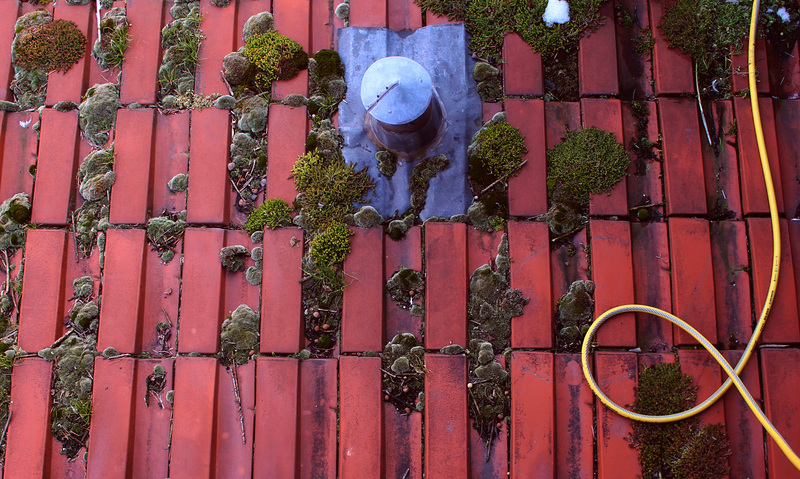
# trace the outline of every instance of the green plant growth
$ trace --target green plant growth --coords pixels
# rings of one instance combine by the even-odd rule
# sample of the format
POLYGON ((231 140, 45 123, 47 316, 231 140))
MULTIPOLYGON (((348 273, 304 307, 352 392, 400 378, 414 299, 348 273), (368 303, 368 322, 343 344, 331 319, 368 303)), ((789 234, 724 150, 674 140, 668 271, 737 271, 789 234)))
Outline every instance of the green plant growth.
POLYGON ((547 174, 548 190, 554 200, 574 201, 587 206, 591 194, 599 194, 608 192, 623 178, 630 163, 628 156, 623 147, 616 139, 613 133, 592 127, 578 130, 567 131, 563 141, 547 151, 547 174))
POLYGON ((247 363, 251 355, 258 351, 259 339, 260 318, 259 314, 253 311, 248 305, 241 304, 223 322, 221 326, 219 359, 223 365, 228 366, 232 364, 242 365, 247 363))
POLYGON ((262 230, 266 227, 272 229, 292 223, 292 209, 285 200, 277 198, 267 200, 250 213, 245 224, 245 228, 249 234, 262 230))
POLYGON ((162 29, 161 44, 164 51, 161 65, 158 71, 158 80, 161 87, 161 97, 171 94, 185 94, 194 88, 194 76, 196 65, 199 60, 199 49, 201 41, 204 37, 200 29, 202 18, 198 7, 192 7, 184 16, 169 23, 162 29))
POLYGON ((55 71, 66 72, 85 55, 86 45, 86 38, 74 22, 60 19, 40 25, 31 26, 20 31, 15 39, 13 47, 14 66, 29 70, 42 70, 46 72, 55 71))
MULTIPOLYGON (((109 202, 106 198, 96 201, 85 201, 81 207, 73 212, 73 232, 75 235, 80 256, 85 258, 90 256, 96 243, 101 243, 100 238, 104 238, 103 233, 109 226, 109 202)), ((103 247, 100 248, 102 254, 103 247)))
POLYGON ((234 245, 232 246, 227 246, 222 248, 220 252, 220 259, 222 266, 231 272, 237 272, 244 268, 246 261, 251 256, 251 252, 243 245, 234 245))
POLYGON ((273 81, 291 79, 308 66, 308 55, 296 41, 292 40, 276 31, 271 29, 263 33, 253 35, 247 38, 244 51, 244 57, 258 68, 255 77, 255 86, 264 91, 268 91, 273 81))
POLYGON ((473 426, 479 434, 486 446, 486 460, 488 461, 490 452, 491 442, 502 433, 502 423, 510 418, 510 375, 496 359, 492 344, 489 342, 472 339, 469 344, 469 348, 467 357, 469 365, 469 381, 467 385, 469 410, 469 415, 473 420, 473 426))
MULTIPOLYGON (((638 453, 643 477, 662 477, 708 479, 724 476, 729 472, 727 460, 731 453, 724 426, 719 424, 704 425, 695 417, 677 422, 660 424, 632 421, 633 432, 628 436, 628 440, 638 453)), ((638 413, 649 415, 664 415, 678 413, 694 407, 697 397, 697 387, 693 385, 691 377, 682 373, 677 357, 675 363, 665 363, 645 368, 640 372, 632 410, 638 413)))
POLYGON ((383 388, 384 400, 392 404, 400 411, 409 414, 413 411, 423 412, 424 408, 424 376, 428 371, 424 363, 425 348, 419 344, 415 336, 410 333, 398 333, 385 347, 382 354, 383 372, 383 388))
POLYGON ((179 213, 170 213, 165 211, 161 216, 150 218, 147 222, 146 230, 148 239, 152 246, 153 250, 157 252, 164 263, 168 263, 175 257, 175 249, 183 237, 186 226, 186 213, 185 210, 179 213))
POLYGON ((579 40, 585 32, 594 30, 602 24, 603 20, 597 12, 604 0, 575 0, 569 2, 570 21, 564 24, 547 25, 542 19, 548 0, 414 0, 418 5, 430 12, 457 21, 463 21, 472 39, 470 49, 478 56, 496 65, 500 63, 503 40, 506 33, 517 32, 536 51, 541 52, 545 62, 549 62, 560 50, 576 50, 579 40))
MULTIPOLYGON (((727 2, 723 0, 679 0, 667 9, 659 26, 671 48, 676 48, 693 59, 696 66, 702 93, 727 95, 731 93, 729 79, 731 72, 731 64, 730 55, 741 52, 749 30, 751 6, 750 2, 727 2)), ((799 14, 797 5, 793 2, 780 0, 761 1, 759 15, 759 34, 773 40, 773 47, 785 50, 795 43, 799 32, 798 23, 799 14), (778 11, 789 17, 788 21, 782 19, 778 11)))
POLYGON ((337 222, 333 222, 323 232, 315 235, 311 241, 309 254, 316 264, 331 264, 342 263, 347 255, 350 251, 350 239, 353 234, 345 224, 337 222))
POLYGON ((92 144, 96 146, 104 146, 108 141, 110 136, 109 131, 114 127, 117 111, 121 107, 118 84, 110 83, 94 85, 87 90, 84 101, 79 105, 79 124, 82 131, 92 144))
POLYGON ((424 319, 425 297, 425 279, 422 272, 401 266, 386 282, 386 290, 393 302, 401 309, 409 310, 411 315, 424 319))
POLYGON ((30 219, 31 211, 31 205, 29 196, 25 193, 17 193, 12 197, 3 201, 0 205, 0 249, 11 255, 19 248, 23 246, 25 242, 25 233, 26 225, 30 219))
POLYGON ((340 324, 343 300, 343 291, 346 286, 345 279, 340 265, 315 261, 308 253, 303 256, 303 270, 304 276, 302 280, 305 330, 306 337, 310 342, 309 347, 309 353, 316 357, 330 357, 336 340, 336 335, 340 324))
POLYGON ((308 64, 309 76, 309 88, 308 113, 322 119, 330 119, 338 110, 338 105, 345 98, 347 87, 344 78, 344 66, 339 55, 335 50, 323 49, 314 54, 308 64))
POLYGON ((326 158, 318 149, 300 157, 292 168, 292 175, 296 189, 300 194, 295 202, 295 207, 305 219, 306 229, 313 231, 327 228, 330 224, 343 221, 344 216, 355 212, 354 202, 363 203, 367 201, 367 193, 374 188, 374 183, 365 168, 358 170, 352 165, 348 165, 338 151, 326 158))
POLYGON ((109 149, 97 150, 92 151, 80 164, 77 174, 78 187, 81 195, 85 201, 97 201, 107 197, 115 181, 115 174, 113 170, 113 166, 115 157, 113 146, 109 149))
POLYGON ((100 25, 100 37, 95 42, 92 53, 101 69, 106 69, 117 68, 121 67, 128 46, 129 38, 129 29, 130 25, 127 19, 125 8, 117 7, 105 13, 100 25))
POLYGON ((431 180, 440 172, 446 169, 451 163, 443 153, 435 156, 423 159, 418 164, 414 166, 409 182, 409 191, 411 192, 410 201, 412 213, 418 215, 425 207, 429 185, 431 180))
POLYGON ((517 128, 504 121, 490 121, 474 135, 468 151, 470 163, 470 176, 473 182, 482 188, 497 180, 516 176, 522 165, 523 157, 528 151, 524 143, 524 138, 517 128))

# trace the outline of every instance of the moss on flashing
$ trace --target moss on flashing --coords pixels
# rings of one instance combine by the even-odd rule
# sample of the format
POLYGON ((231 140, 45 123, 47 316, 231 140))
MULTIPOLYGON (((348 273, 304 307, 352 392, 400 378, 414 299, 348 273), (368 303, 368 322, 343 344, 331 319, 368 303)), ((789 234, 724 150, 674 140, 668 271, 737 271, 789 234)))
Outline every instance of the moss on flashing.
POLYGON ((411 210, 414 214, 419 214, 425 207, 429 185, 431 180, 440 172, 446 169, 451 164, 445 155, 440 154, 435 156, 423 159, 413 168, 409 183, 411 210))

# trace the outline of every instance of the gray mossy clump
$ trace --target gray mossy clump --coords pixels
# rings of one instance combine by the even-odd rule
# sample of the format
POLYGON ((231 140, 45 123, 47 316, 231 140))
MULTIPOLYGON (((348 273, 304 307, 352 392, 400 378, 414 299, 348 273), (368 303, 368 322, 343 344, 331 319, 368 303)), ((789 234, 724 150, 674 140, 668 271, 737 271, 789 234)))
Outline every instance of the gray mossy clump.
POLYGON ((469 367, 469 382, 467 386, 473 400, 469 402, 469 415, 473 420, 473 426, 486 443, 488 448, 490 443, 501 431, 501 423, 510 416, 510 375, 495 358, 494 349, 491 343, 474 339, 470 341, 468 357, 469 367))
POLYGON ((340 19, 344 20, 344 27, 349 27, 349 21, 350 9, 349 0, 345 0, 344 2, 337 5, 334 11, 335 16, 340 19))
POLYGON ((85 201, 81 207, 74 212, 75 235, 78 243, 78 249, 82 257, 86 258, 90 256, 96 241, 98 241, 98 234, 109 227, 109 202, 107 198, 103 198, 97 201, 85 201))
POLYGON ((167 182, 167 186, 172 193, 178 193, 187 191, 188 187, 188 175, 183 173, 179 173, 172 178, 167 182))
POLYGON ((425 278, 421 272, 401 266, 399 270, 392 275, 386 283, 386 289, 391 299, 399 308, 409 310, 412 315, 422 318, 424 317, 425 297, 425 278))
POLYGON ((246 363, 254 352, 258 351, 259 339, 260 318, 259 314, 253 311, 249 306, 242 304, 235 309, 228 318, 224 320, 221 326, 219 359, 226 366, 232 364, 242 365, 246 363))
POLYGON ((477 90, 483 102, 497 102, 501 100, 503 95, 503 88, 500 79, 500 71, 495 67, 485 62, 478 62, 473 69, 472 75, 477 84, 477 90))
POLYGON ((199 11, 200 4, 200 0, 174 0, 173 5, 170 9, 169 12, 173 19, 177 19, 185 17, 189 15, 193 9, 197 9, 199 11))
POLYGON ((114 158, 115 158, 113 146, 109 149, 95 150, 85 157, 78 169, 77 178, 80 194, 87 201, 93 202, 107 197, 116 179, 113 169, 114 158))
POLYGON ((121 107, 118 85, 111 83, 97 84, 87 90, 85 99, 80 105, 79 123, 82 131, 89 141, 95 145, 102 146, 109 141, 109 132, 115 124, 117 109, 121 107))
POLYGON ((255 75, 255 67, 244 55, 242 51, 236 51, 227 54, 223 59, 223 75, 226 81, 233 87, 237 87, 243 84, 248 83, 249 79, 255 75))
POLYGON ((383 374, 384 400, 394 405, 400 411, 409 414, 413 411, 423 412, 424 407, 423 399, 424 381, 424 375, 428 371, 424 363, 424 348, 419 345, 415 336, 410 333, 399 333, 383 348, 382 361, 384 371, 390 371, 383 374))
POLYGON ((557 237, 565 236, 578 231, 588 224, 588 218, 581 213, 581 206, 577 204, 569 202, 554 202, 549 209, 544 218, 548 225, 551 232, 557 237))
POLYGON ((262 12, 250 17, 244 24, 242 34, 243 40, 246 42, 251 36, 265 33, 274 27, 274 19, 271 13, 267 12, 262 12))
POLYGON ((73 280, 73 288, 74 292, 73 297, 75 298, 84 299, 88 297, 92 296, 94 288, 94 281, 91 276, 83 276, 73 280))
POLYGON ((185 220, 185 211, 175 214, 165 212, 162 216, 155 217, 148 219, 146 231, 148 239, 154 249, 161 256, 162 262, 169 263, 175 256, 175 248, 183 237, 185 230, 187 224, 185 220))
POLYGON ((390 237, 392 239, 396 241, 402 239, 405 235, 409 228, 413 227, 416 219, 415 214, 407 214, 402 220, 398 219, 390 221, 387 227, 387 233, 390 237))
POLYGON ((94 360, 96 355, 96 329, 85 335, 81 336, 73 334, 56 347, 47 348, 39 352, 40 358, 55 361, 53 386, 51 390, 53 401, 51 412, 51 432, 62 444, 61 453, 72 459, 87 445, 92 409, 92 380, 94 360))
POLYGON ((378 168, 381 173, 385 176, 391 178, 395 174, 397 167, 397 158, 395 154, 390 151, 386 150, 381 150, 376 152, 375 156, 378 163, 378 168))
POLYGON ((571 284, 567 293, 557 301, 557 337, 559 349, 566 352, 575 353, 580 350, 582 339, 592 322, 594 306, 593 294, 595 289, 595 284, 588 280, 578 280, 571 284))
POLYGON ((252 285, 256 286, 262 284, 262 272, 260 268, 253 266, 247 268, 245 274, 246 280, 252 285))
POLYGON ((75 110, 79 108, 79 105, 71 101, 62 100, 58 102, 53 105, 53 109, 60 112, 66 112, 75 110))
POLYGON ((347 85, 344 79, 344 65, 339 55, 335 50, 323 49, 314 54, 308 63, 309 79, 309 97, 314 100, 309 102, 309 114, 325 119, 331 119, 338 109, 338 105, 346 97, 347 85))
POLYGON ((354 215, 354 221, 355 225, 361 228, 369 228, 380 225, 384 220, 383 216, 373 207, 368 205, 364 205, 354 215))
POLYGON ((17 103, 4 100, 0 100, 0 111, 9 112, 16 112, 21 110, 23 108, 17 103))
POLYGON ((439 353, 447 355, 460 355, 466 352, 465 348, 457 344, 450 344, 440 349, 439 353))
POLYGON ((222 8, 227 7, 230 3, 231 0, 211 0, 212 5, 222 8))
POLYGON ((224 267, 231 272, 236 272, 240 270, 244 267, 246 261, 250 256, 250 252, 244 245, 235 245, 231 246, 223 247, 220 252, 220 259, 223 267, 224 267))
POLYGON ((22 247, 25 242, 25 229, 31 214, 31 207, 30 198, 27 193, 18 193, 0 204, 0 250, 7 251, 10 255, 18 248, 22 247))
POLYGON ((218 109, 231 110, 235 109, 236 105, 236 101, 234 97, 230 95, 222 95, 217 98, 214 102, 213 106, 218 109))
POLYGON ((329 161, 338 158, 341 154, 341 146, 344 140, 342 135, 329 119, 325 119, 318 123, 311 131, 307 137, 306 142, 306 152, 311 152, 315 150, 324 158, 329 161))
POLYGON ((476 269, 470 279, 470 297, 468 305, 468 316, 473 326, 469 335, 473 339, 479 339, 490 342, 498 353, 503 351, 509 344, 511 329, 511 318, 522 314, 524 305, 528 303, 529 299, 523 297, 521 290, 517 289, 511 289, 504 275, 494 270, 487 264, 476 269))
POLYGON ((119 68, 122 64, 125 52, 128 46, 128 30, 130 26, 126 14, 125 8, 121 7, 115 7, 104 14, 100 23, 100 38, 97 39, 93 47, 92 56, 96 59, 98 66, 102 69, 119 68))
POLYGON ((308 99, 304 95, 298 94, 290 94, 285 97, 281 103, 284 105, 292 107, 299 107, 304 106, 308 104, 308 99))
POLYGON ((260 95, 253 95, 238 100, 234 113, 238 119, 237 124, 237 129, 242 132, 260 133, 266 131, 267 121, 267 117, 269 102, 260 95))
MULTIPOLYGON (((232 187, 237 196, 236 207, 241 211, 247 213, 252 211, 259 194, 266 189, 266 173, 268 164, 267 149, 267 138, 254 134, 241 131, 234 135, 230 148, 230 162, 228 166, 228 172, 232 187)), ((266 125, 266 110, 264 110, 264 125, 266 125)), ((241 119, 238 126, 242 126, 241 119)))

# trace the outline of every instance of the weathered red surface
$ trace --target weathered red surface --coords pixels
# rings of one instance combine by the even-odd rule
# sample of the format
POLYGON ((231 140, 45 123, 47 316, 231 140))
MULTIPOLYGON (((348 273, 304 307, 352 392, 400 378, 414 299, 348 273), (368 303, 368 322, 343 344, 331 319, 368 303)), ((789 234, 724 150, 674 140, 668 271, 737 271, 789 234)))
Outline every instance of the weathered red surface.
MULTIPOLYGON (((694 92, 694 85, 693 66, 691 58, 674 48, 669 48, 669 44, 664 37, 662 30, 658 28, 650 27, 655 41, 653 51, 653 75, 655 83, 655 90, 658 95, 688 93, 694 92)), ((650 25, 655 26, 662 22, 662 17, 666 10, 674 4, 675 0, 654 0, 649 2, 650 25)))
POLYGON ((559 299, 568 292, 571 284, 576 281, 590 279, 589 274, 588 251, 589 249, 586 230, 582 229, 576 233, 564 243, 555 248, 551 248, 550 255, 551 286, 552 304, 555 306, 559 299))
POLYGON ((262 357, 257 359, 255 435, 254 439, 255 443, 253 469, 254 475, 258 476, 282 478, 295 477, 298 466, 298 447, 297 442, 299 434, 276 435, 275 431, 296 431, 298 426, 299 361, 295 359, 262 357))
POLYGON ((717 331, 719 340, 727 347, 732 348, 740 347, 748 341, 752 331, 752 324, 755 319, 751 311, 750 264, 748 256, 745 223, 738 221, 711 222, 712 260, 713 261, 717 320, 717 331))
POLYGON ((33 127, 39 120, 39 115, 35 112, 23 111, 13 113, 4 113, 3 118, 3 127, 4 147, 2 153, 2 162, 0 174, 0 198, 7 199, 17 193, 23 192, 30 195, 33 191, 33 177, 30 170, 37 162, 37 148, 38 136, 33 127))
POLYGON ((148 0, 126 0, 126 11, 128 19, 131 24, 129 45, 122 68, 122 78, 120 88, 120 101, 125 105, 136 102, 144 104, 154 104, 156 100, 156 91, 158 87, 156 80, 159 66, 161 50, 160 39, 160 31, 165 22, 164 16, 171 18, 167 12, 168 8, 163 7, 168 4, 160 2, 153 3, 148 0))
POLYGON ((215 477, 246 478, 253 477, 253 448, 256 382, 256 364, 252 360, 244 365, 226 367, 220 364, 217 365, 216 408, 214 412, 216 433, 213 450, 215 477), (233 385, 233 375, 235 375, 242 415, 240 423, 239 411, 233 385))
POLYGON ((174 358, 156 360, 142 359, 136 360, 136 381, 131 400, 134 422, 131 428, 134 436, 129 444, 129 463, 132 463, 132 476, 136 478, 153 477, 165 477, 169 476, 170 444, 170 437, 172 413, 172 405, 167 401, 166 393, 174 388, 174 358), (148 394, 147 385, 147 379, 152 373, 156 364, 162 365, 167 373, 165 386, 161 396, 164 407, 158 407, 158 398, 151 395, 147 404, 143 398, 148 394))
MULTIPOLYGON (((589 225, 591 238, 593 279, 596 285, 594 294, 595 306, 595 318, 604 312, 614 307, 632 303, 634 299, 634 281, 629 222, 592 220, 589 225)), ((625 313, 616 316, 605 323, 597 334, 596 339, 599 344, 605 346, 635 346, 637 338, 634 313, 625 313)))
POLYGON ((432 479, 456 477, 467 477, 469 473, 468 436, 466 377, 466 358, 462 356, 452 356, 433 354, 426 354, 425 363, 430 372, 425 377, 425 476, 432 479))
POLYGON ((425 345, 427 349, 439 349, 450 344, 466 345, 467 292, 466 287, 468 279, 466 249, 466 225, 455 223, 428 223, 425 227, 426 293, 425 324, 425 345))
POLYGON ((153 126, 155 110, 147 108, 140 109, 121 109, 117 114, 116 124, 114 170, 116 177, 111 193, 111 201, 110 222, 115 223, 146 223, 147 216, 149 193, 152 188, 150 178, 153 165, 153 144, 154 130, 153 126))
POLYGON ((546 166, 545 124, 545 109, 543 100, 506 99, 505 105, 508 122, 519 129, 525 140, 525 145, 529 151, 522 157, 527 162, 521 169, 518 175, 509 180, 509 214, 513 216, 530 216, 547 213, 546 166))
MULTIPOLYGON (((705 220, 673 217, 669 219, 668 227, 670 243, 673 313, 690 324, 711 342, 717 343, 717 335, 714 284, 714 274, 711 256, 709 222, 705 220)), ((697 342, 685 332, 674 325, 675 344, 694 344, 697 342)))
POLYGON ((171 212, 179 212, 186 209, 186 192, 172 192, 166 185, 176 174, 188 174, 189 150, 189 126, 190 114, 186 112, 179 112, 171 115, 156 115, 155 127, 154 163, 152 170, 150 192, 148 196, 148 216, 156 216, 165 210, 171 212))
POLYGON ((738 157, 735 145, 736 137, 733 126, 733 105, 731 101, 718 101, 711 104, 708 113, 713 116, 709 121, 709 127, 715 128, 719 139, 712 148, 705 135, 701 141, 706 185, 707 205, 709 213, 717 218, 726 219, 738 219, 742 217, 741 197, 739 183, 739 172, 738 157))
MULTIPOLYGON (((693 380, 693 384, 697 386, 697 403, 702 402, 717 390, 724 380, 721 368, 711 355, 704 351, 698 350, 678 349, 678 357, 682 373, 691 376, 693 380)), ((725 414, 724 401, 719 401, 701 413, 697 417, 702 421, 708 424, 720 424, 725 422, 725 414)))
MULTIPOLYGON (((766 478, 764 450, 759 441, 751 440, 762 435, 762 427, 733 385, 730 392, 724 396, 725 421, 727 426, 727 432, 732 454, 728 459, 731 477, 747 477, 755 479, 766 478)), ((753 355, 740 376, 753 397, 759 402, 762 398, 759 378, 758 363, 758 357, 753 355)), ((742 351, 722 351, 723 355, 734 368, 742 355, 742 351)), ((721 380, 727 379, 724 372, 721 380)))
POLYGON ((510 256, 515 259, 510 266, 511 287, 521 289, 524 296, 530 299, 529 304, 524 307, 522 316, 512 318, 511 348, 532 347, 548 348, 552 346, 553 308, 551 297, 550 277, 549 228, 543 223, 511 222, 508 226, 510 256))
POLYGON ((422 413, 414 412, 408 415, 399 413, 390 403, 384 403, 383 407, 385 424, 384 431, 384 441, 385 453, 384 460, 386 477, 402 477, 407 474, 407 478, 422 478, 422 453, 423 449, 422 432, 422 413))
POLYGON ((421 9, 413 0, 388 0, 388 20, 387 27, 392 30, 414 30, 422 27, 422 19, 423 17, 421 9))
MULTIPOLYGON (((628 200, 629 207, 648 205, 658 205, 651 208, 656 214, 663 214, 662 162, 654 159, 638 158, 655 149, 640 154, 630 151, 629 146, 634 142, 643 139, 650 141, 654 146, 659 139, 659 130, 657 110, 659 103, 652 101, 641 103, 647 110, 647 114, 640 118, 635 114, 632 102, 622 102, 623 143, 626 147, 631 164, 628 170, 629 176, 626 176, 628 200), (644 120, 647 124, 643 125, 644 120)), ((639 211, 631 211, 630 213, 633 217, 639 211)))
MULTIPOLYGON (((780 266, 781 272, 770 314, 762 336, 763 341, 768 343, 779 342, 795 342, 800 341, 800 325, 798 319, 798 307, 796 299, 796 289, 793 275, 787 273, 793 269, 792 251, 786 220, 780 220, 781 247, 780 266)), ((773 240, 770 220, 766 218, 747 218, 752 268, 753 287, 756 315, 760 314, 766 300, 772 271, 773 253, 773 240)))
POLYGON ((333 48, 333 19, 336 18, 330 6, 336 7, 338 5, 330 5, 328 1, 324 0, 311 0, 311 51, 307 52, 311 55, 322 49, 329 49, 333 48))
POLYGON ((300 479, 336 478, 337 468, 337 359, 314 359, 300 362, 300 380, 299 419, 297 427, 299 444, 299 475, 300 479))
MULTIPOLYGON (((765 38, 757 38, 755 46, 755 61, 757 84, 756 88, 759 93, 769 93, 770 89, 767 46, 765 38)), ((743 90, 749 91, 748 66, 748 48, 746 44, 740 53, 731 56, 731 68, 733 73, 731 77, 731 86, 733 91, 736 92, 743 90)))
POLYGON ((79 140, 78 111, 62 112, 48 109, 43 112, 40 139, 40 153, 37 160, 36 180, 33 191, 32 211, 31 220, 36 223, 46 225, 65 225, 70 223, 69 212, 70 201, 74 193, 75 182, 67 180, 75 175, 79 161, 77 147, 79 140))
MULTIPOLYGON (((800 349, 761 349, 761 375, 763 383, 764 399, 764 410, 767 416, 784 438, 792 449, 796 451, 800 448, 800 415, 797 408, 796 394, 796 387, 800 380, 799 369, 792 367, 785 367, 789 364, 797 364, 800 359, 800 349)), ((767 438, 766 446, 770 477, 789 477, 796 476, 797 471, 772 439, 767 438)))
POLYGON ((339 392, 339 445, 338 478, 382 477, 382 463, 383 409, 381 388, 382 378, 380 358, 356 357, 340 357, 339 392))
POLYGON ((343 268, 349 285, 344 291, 343 302, 341 338, 341 348, 342 352, 373 351, 381 350, 383 346, 383 322, 384 302, 382 297, 384 289, 383 254, 383 227, 366 229, 353 228, 354 235, 351 239, 351 252, 345 260, 343 268))
MULTIPOLYGON (((2 0, 0 7, 5 14, 0 19, 0 44, 10 46, 15 35, 14 27, 19 9, 19 0, 2 0)), ((14 76, 11 58, 11 48, 4 48, 0 53, 0 100, 13 100, 13 93, 9 85, 14 76)))
MULTIPOLYGON (((627 438, 632 431, 629 421, 609 409, 597 400, 597 442, 598 478, 633 477, 642 472, 638 464, 636 451, 630 447, 627 438)), ((633 403, 635 386, 637 381, 637 355, 633 353, 605 352, 596 352, 594 356, 594 368, 596 380, 601 390, 615 403, 624 407, 633 403)))
POLYGON ((217 361, 213 358, 192 358, 180 357, 175 360, 174 399, 169 471, 170 477, 185 478, 210 477, 213 466, 213 430, 215 414, 215 388, 218 378, 217 361))
POLYGON ((503 70, 504 88, 505 94, 509 96, 520 95, 526 95, 539 96, 543 95, 543 72, 541 54, 533 51, 531 47, 516 33, 506 35, 503 47, 503 56, 506 62, 503 70))
POLYGON ((13 419, 9 424, 6 439, 4 477, 12 478, 21 477, 44 477, 47 465, 50 441, 50 390, 52 378, 52 363, 36 358, 31 358, 18 363, 14 367, 11 385, 9 413, 13 419))
MULTIPOLYGON (((391 239, 388 235, 384 236, 384 268, 385 280, 389 279, 401 266, 422 272, 422 258, 421 227, 415 226, 407 231, 405 237, 397 241, 391 239)), ((385 332, 384 345, 397 334, 403 332, 410 332, 417 336, 418 342, 422 339, 420 334, 422 319, 411 315, 410 310, 398 308, 387 294, 384 298, 385 306, 385 332)))
POLYGON ((555 439, 557 435, 555 421, 554 357, 552 353, 514 351, 511 356, 510 366, 511 376, 511 444, 510 471, 512 477, 554 477, 556 472, 555 439))
POLYGON ((300 280, 302 276, 301 265, 303 233, 301 229, 284 229, 274 230, 266 229, 264 233, 263 266, 261 320, 261 340, 260 347, 262 352, 295 353, 304 347, 304 324, 302 320, 301 302, 302 294, 300 280))
POLYGON ((572 478, 593 478, 593 438, 594 426, 593 395, 584 378, 580 363, 580 355, 556 354, 554 358, 555 392, 555 414, 557 427, 556 442, 556 469, 558 474, 572 478))
POLYGON ((548 150, 561 142, 567 130, 576 130, 580 128, 580 104, 576 102, 546 102, 545 105, 546 146, 548 150))
POLYGON ((93 373, 92 418, 88 448, 99 453, 90 455, 87 465, 87 476, 92 478, 115 477, 123 477, 129 469, 129 444, 132 434, 132 409, 133 391, 135 384, 135 371, 136 359, 124 358, 112 361, 96 357, 93 373))
POLYGON ((663 138, 663 162, 666 211, 667 215, 684 214, 702 215, 706 213, 706 196, 703 172, 695 166, 702 157, 700 129, 696 102, 688 99, 673 99, 661 98, 658 103, 659 115, 663 138))
POLYGON ((352 2, 350 9, 350 25, 357 27, 387 27, 387 1, 371 2, 365 2, 352 2))
POLYGON ((303 154, 306 136, 307 113, 305 107, 293 108, 282 105, 271 105, 269 109, 268 122, 268 128, 270 141, 267 146, 270 173, 267 177, 267 183, 265 196, 269 198, 281 198, 291 204, 297 194, 294 183, 290 178, 292 168, 299 156, 303 154))
POLYGON ((211 108, 200 111, 196 110, 191 112, 192 147, 190 151, 189 170, 192 186, 188 193, 187 204, 187 221, 191 223, 212 224, 224 224, 230 215, 229 192, 230 186, 227 173, 227 165, 230 129, 229 111, 211 108))
POLYGON ((581 95, 616 95, 619 91, 619 82, 618 77, 615 22, 614 7, 611 2, 605 2, 598 10, 598 14, 606 19, 605 23, 592 33, 581 38, 578 51, 579 73, 579 85, 581 95))
POLYGON ((235 16, 236 2, 232 2, 226 7, 217 7, 209 0, 202 0, 200 4, 200 12, 203 17, 200 27, 205 37, 201 43, 198 53, 199 60, 196 67, 194 92, 209 96, 211 93, 228 94, 228 89, 222 77, 222 58, 233 50, 235 43, 235 37, 241 34, 241 29, 235 32, 235 16))
MULTIPOLYGON (((800 103, 796 100, 779 100, 774 102, 775 124, 781 175, 786 181, 782 182, 784 205, 788 217, 796 219, 800 218, 800 183, 790 179, 800 177, 800 151, 792 146, 800 134, 800 103)), ((781 191, 776 191, 776 195, 780 195, 781 191)), ((797 75, 798 81, 800 81, 800 74, 797 75)))
MULTIPOLYGON (((650 224, 631 224, 631 251, 633 264, 635 301, 638 304, 650 305, 671 313, 672 306, 670 266, 667 227, 666 223, 654 223, 650 224)), ((668 321, 642 313, 636 313, 638 344, 644 351, 665 351, 671 349, 673 344, 673 328, 668 321)))
POLYGON ((209 294, 210 291, 221 292, 223 287, 223 269, 219 261, 219 253, 223 245, 224 231, 219 229, 186 228, 184 240, 184 258, 183 273, 184 277, 181 294, 183 301, 181 309, 178 352, 191 352, 216 353, 218 348, 219 327, 223 308, 221 294, 209 294))

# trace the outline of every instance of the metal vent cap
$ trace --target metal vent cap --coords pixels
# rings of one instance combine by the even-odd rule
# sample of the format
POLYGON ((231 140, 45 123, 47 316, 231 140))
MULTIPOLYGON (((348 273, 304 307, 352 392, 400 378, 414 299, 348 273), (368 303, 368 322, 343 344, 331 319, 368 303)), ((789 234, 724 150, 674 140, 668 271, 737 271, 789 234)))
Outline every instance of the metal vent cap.
POLYGON ((364 107, 374 118, 383 123, 390 125, 401 125, 409 123, 417 119, 426 111, 430 104, 432 96, 432 82, 429 73, 418 63, 406 57, 390 56, 375 61, 367 70, 364 75, 361 86, 361 100, 364 107))

